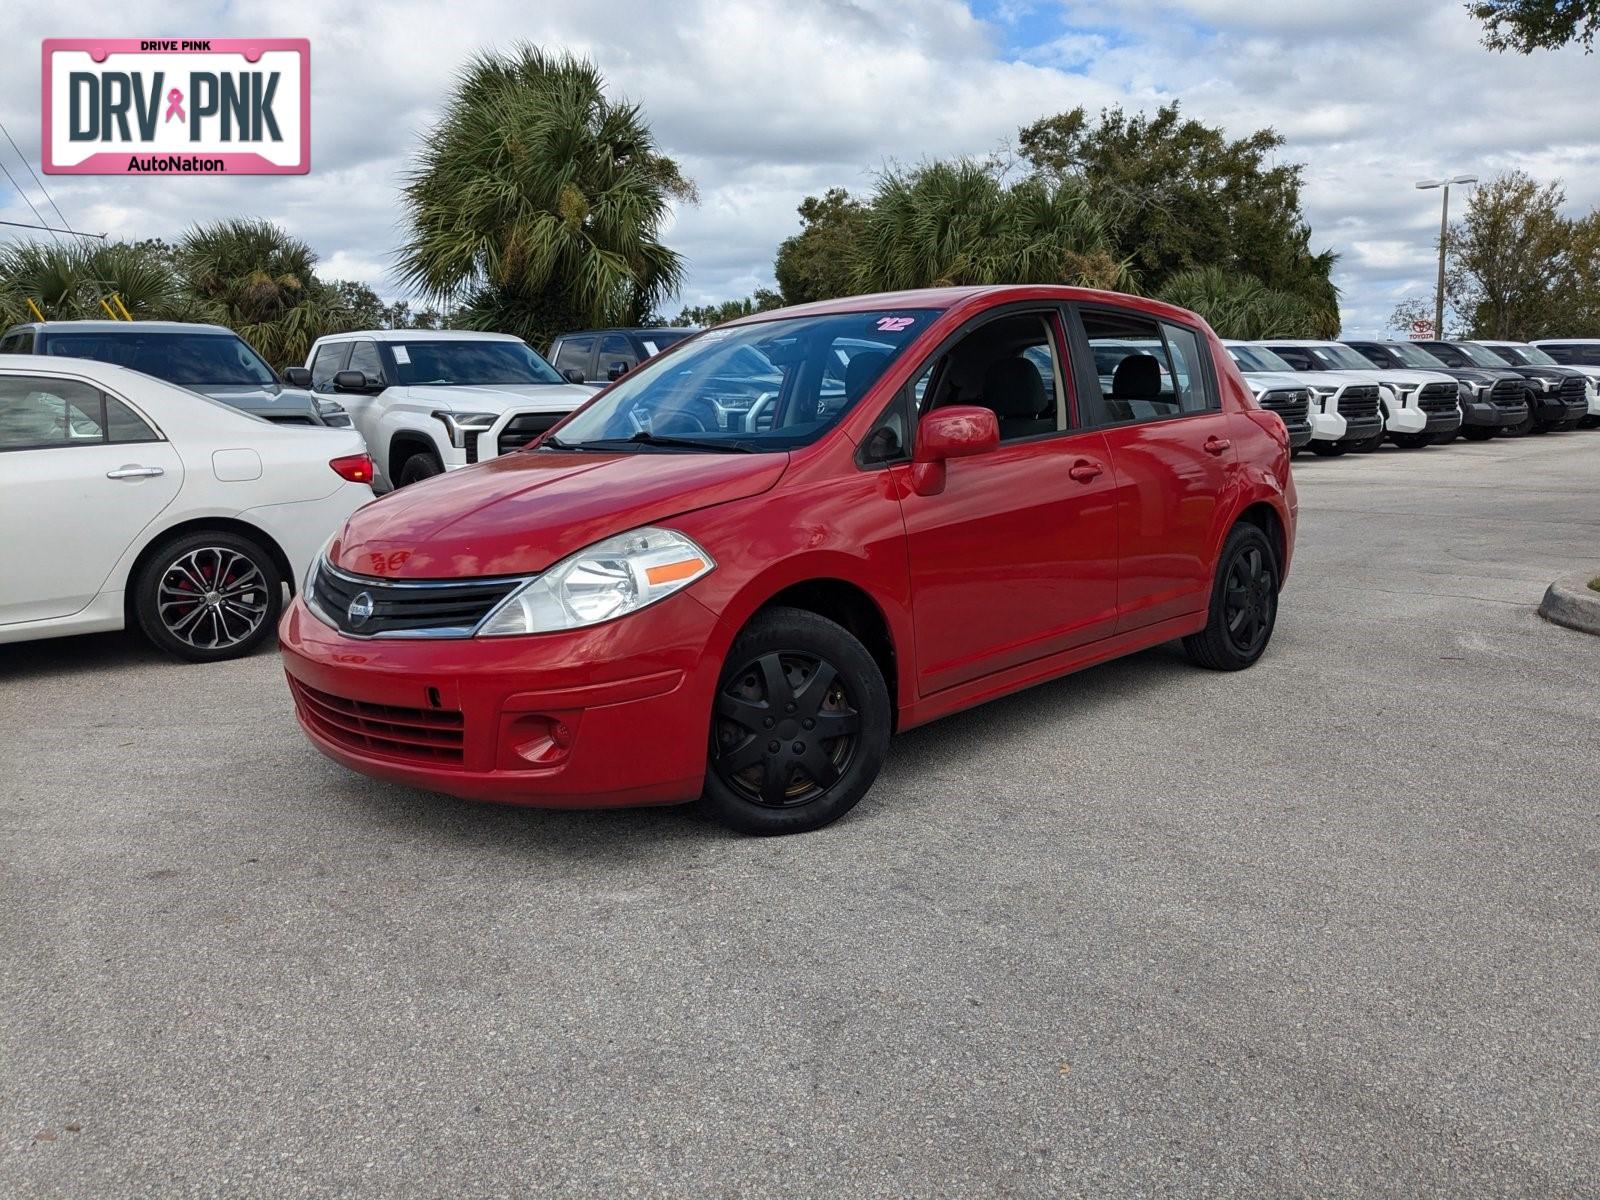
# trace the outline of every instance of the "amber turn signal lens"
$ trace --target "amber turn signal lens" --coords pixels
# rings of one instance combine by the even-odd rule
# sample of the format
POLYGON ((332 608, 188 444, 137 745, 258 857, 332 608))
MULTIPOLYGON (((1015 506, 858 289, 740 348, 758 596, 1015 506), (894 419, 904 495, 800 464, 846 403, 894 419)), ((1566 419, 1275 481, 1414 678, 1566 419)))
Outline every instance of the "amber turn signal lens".
POLYGON ((646 571, 646 578, 649 584, 658 585, 673 582, 691 577, 701 571, 705 566, 704 559, 692 558, 680 561, 648 567, 646 571))

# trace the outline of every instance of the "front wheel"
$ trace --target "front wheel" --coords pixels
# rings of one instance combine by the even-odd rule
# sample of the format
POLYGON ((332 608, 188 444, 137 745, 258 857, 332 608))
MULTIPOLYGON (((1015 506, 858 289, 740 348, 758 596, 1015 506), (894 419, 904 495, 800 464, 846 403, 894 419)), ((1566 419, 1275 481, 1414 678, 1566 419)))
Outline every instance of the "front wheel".
POLYGON ((1376 452, 1382 445, 1386 436, 1386 431, 1381 427, 1376 433, 1365 439, 1352 443, 1350 449, 1352 453, 1364 454, 1376 452))
POLYGON ((874 782, 886 754, 891 725, 889 694, 878 665, 862 643, 841 626, 805 609, 773 608, 758 614, 737 638, 727 658, 714 702, 704 799, 725 825, 750 834, 779 834, 813 830, 829 824, 855 805, 874 782))
POLYGON ((419 451, 405 460, 396 483, 396 487, 404 487, 443 473, 444 467, 439 458, 431 452, 419 451))
POLYGON ((1464 426, 1461 431, 1461 436, 1470 441, 1479 442, 1487 441, 1496 436, 1497 431, 1494 427, 1475 426, 1464 426))
POLYGON ((1453 443, 1461 434, 1462 427, 1458 427, 1449 431, 1431 435, 1431 442, 1435 445, 1448 445, 1453 443))
POLYGON ((1343 442, 1321 441, 1312 441, 1309 446, 1310 450, 1319 457, 1336 457, 1344 455, 1349 448, 1348 444, 1343 442))
POLYGON ((1425 433, 1398 433, 1391 436, 1396 445, 1403 449, 1419 449, 1433 444, 1436 435, 1425 433))
POLYGON ((1265 650, 1274 629, 1278 602, 1279 570, 1274 550, 1265 534, 1255 525, 1239 524, 1229 533, 1218 565, 1207 623, 1202 632, 1183 638, 1184 648, 1192 662, 1207 669, 1230 671, 1244 669, 1257 661, 1265 650))
POLYGON ((283 604, 283 578, 271 555, 255 541, 233 533, 204 531, 177 538, 159 550, 141 569, 134 585, 134 610, 140 628, 153 644, 174 657, 197 662, 212 662, 241 657, 256 648, 274 629, 283 604))

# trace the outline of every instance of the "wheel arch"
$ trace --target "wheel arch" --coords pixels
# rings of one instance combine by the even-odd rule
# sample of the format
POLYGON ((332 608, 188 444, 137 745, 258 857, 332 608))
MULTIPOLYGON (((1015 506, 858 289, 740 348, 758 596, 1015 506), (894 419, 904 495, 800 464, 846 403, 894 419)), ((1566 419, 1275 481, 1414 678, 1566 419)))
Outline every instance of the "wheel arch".
POLYGON ((1279 591, 1283 586, 1286 578, 1290 549, 1287 540, 1287 529, 1282 517, 1275 506, 1262 498, 1247 505, 1236 517, 1229 527, 1230 531, 1240 524, 1248 524, 1259 528, 1267 538, 1277 559, 1279 570, 1279 591))
POLYGON ((385 475, 391 486, 395 485, 406 460, 418 452, 428 453, 438 457, 442 463, 444 459, 437 445, 428 434, 418 429, 402 428, 391 434, 386 448, 385 475))
POLYGON ((125 620, 132 629, 135 616, 133 609, 137 580, 145 565, 170 542, 189 534, 210 531, 226 532, 257 542, 269 555, 293 594, 298 592, 298 582, 285 552, 273 537, 260 527, 237 517, 215 515, 195 517, 163 528, 148 540, 133 559, 124 577, 123 598, 125 620))

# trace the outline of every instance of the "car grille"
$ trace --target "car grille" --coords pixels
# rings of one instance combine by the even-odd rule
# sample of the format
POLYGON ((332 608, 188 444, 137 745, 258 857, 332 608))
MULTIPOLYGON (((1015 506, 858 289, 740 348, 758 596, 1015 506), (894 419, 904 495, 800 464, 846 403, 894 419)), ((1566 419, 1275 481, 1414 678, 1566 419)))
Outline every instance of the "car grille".
POLYGON ((467 637, 496 605, 526 580, 521 577, 440 581, 397 581, 339 571, 324 560, 318 564, 308 602, 326 622, 345 633, 363 637, 467 637), (371 603, 371 614, 358 622, 349 615, 353 601, 365 595, 371 603))
POLYGON ((1495 381, 1490 394, 1490 400, 1498 407, 1505 409, 1525 408, 1527 402, 1526 385, 1521 379, 1503 378, 1495 381))
POLYGON ((1421 410, 1430 415, 1453 413, 1458 409, 1458 390, 1454 383, 1435 382, 1424 385, 1419 394, 1418 403, 1421 410))
POLYGON ((1582 377, 1574 376, 1563 380, 1560 390, 1561 399, 1570 407, 1580 405, 1587 409, 1587 398, 1585 384, 1582 377))
POLYGON ((300 717, 307 726, 326 739, 362 753, 400 759, 448 764, 463 762, 464 753, 463 713, 455 710, 412 708, 358 701, 340 697, 315 689, 291 677, 290 685, 300 717))
POLYGON ((1309 426, 1310 394, 1306 389, 1269 390, 1260 397, 1259 404, 1263 409, 1277 413, 1291 430, 1309 426))
POLYGON ((1338 412, 1350 422, 1357 422, 1378 417, 1380 411, 1379 390, 1376 385, 1352 385, 1344 389, 1339 395, 1337 403, 1338 412))

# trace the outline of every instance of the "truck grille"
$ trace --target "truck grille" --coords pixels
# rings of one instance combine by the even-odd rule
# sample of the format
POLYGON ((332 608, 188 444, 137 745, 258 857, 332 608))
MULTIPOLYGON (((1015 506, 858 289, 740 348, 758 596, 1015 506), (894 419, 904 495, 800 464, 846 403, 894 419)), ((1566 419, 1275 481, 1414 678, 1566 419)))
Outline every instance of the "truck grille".
POLYGON ((318 563, 306 600, 325 622, 344 633, 362 637, 468 637, 491 609, 525 581, 521 578, 504 578, 426 581, 397 581, 339 571, 324 560, 318 563), (370 614, 359 620, 351 618, 351 605, 361 595, 367 598, 358 611, 370 604, 370 614))
POLYGON ((1346 418, 1348 422, 1358 422, 1378 418, 1380 410, 1379 390, 1376 385, 1352 385, 1347 387, 1339 394, 1337 402, 1338 412, 1346 418))
POLYGON ((567 414, 561 413, 530 413, 515 415, 502 430, 498 439, 498 454, 505 455, 523 447, 529 442, 552 427, 567 414))
POLYGON ((1587 398, 1584 378, 1577 376, 1567 378, 1563 381, 1560 390, 1561 399, 1570 407, 1580 405, 1587 410, 1587 398))
POLYGON ((463 713, 453 710, 403 707, 352 700, 315 689, 290 676, 290 686, 301 720, 321 737, 361 753, 399 759, 449 764, 462 762, 464 755, 463 713))
POLYGON ((1452 413, 1457 410, 1457 386, 1451 383, 1437 382, 1424 385, 1418 398, 1419 407, 1429 415, 1452 413))
POLYGON ((1512 409, 1525 408, 1527 403, 1526 385, 1521 379, 1503 378, 1496 381, 1491 390, 1490 401, 1502 409, 1512 409))
POLYGON ((1282 389, 1265 392, 1258 401, 1263 409, 1277 413, 1291 431, 1309 426, 1310 395, 1308 389, 1282 389))

